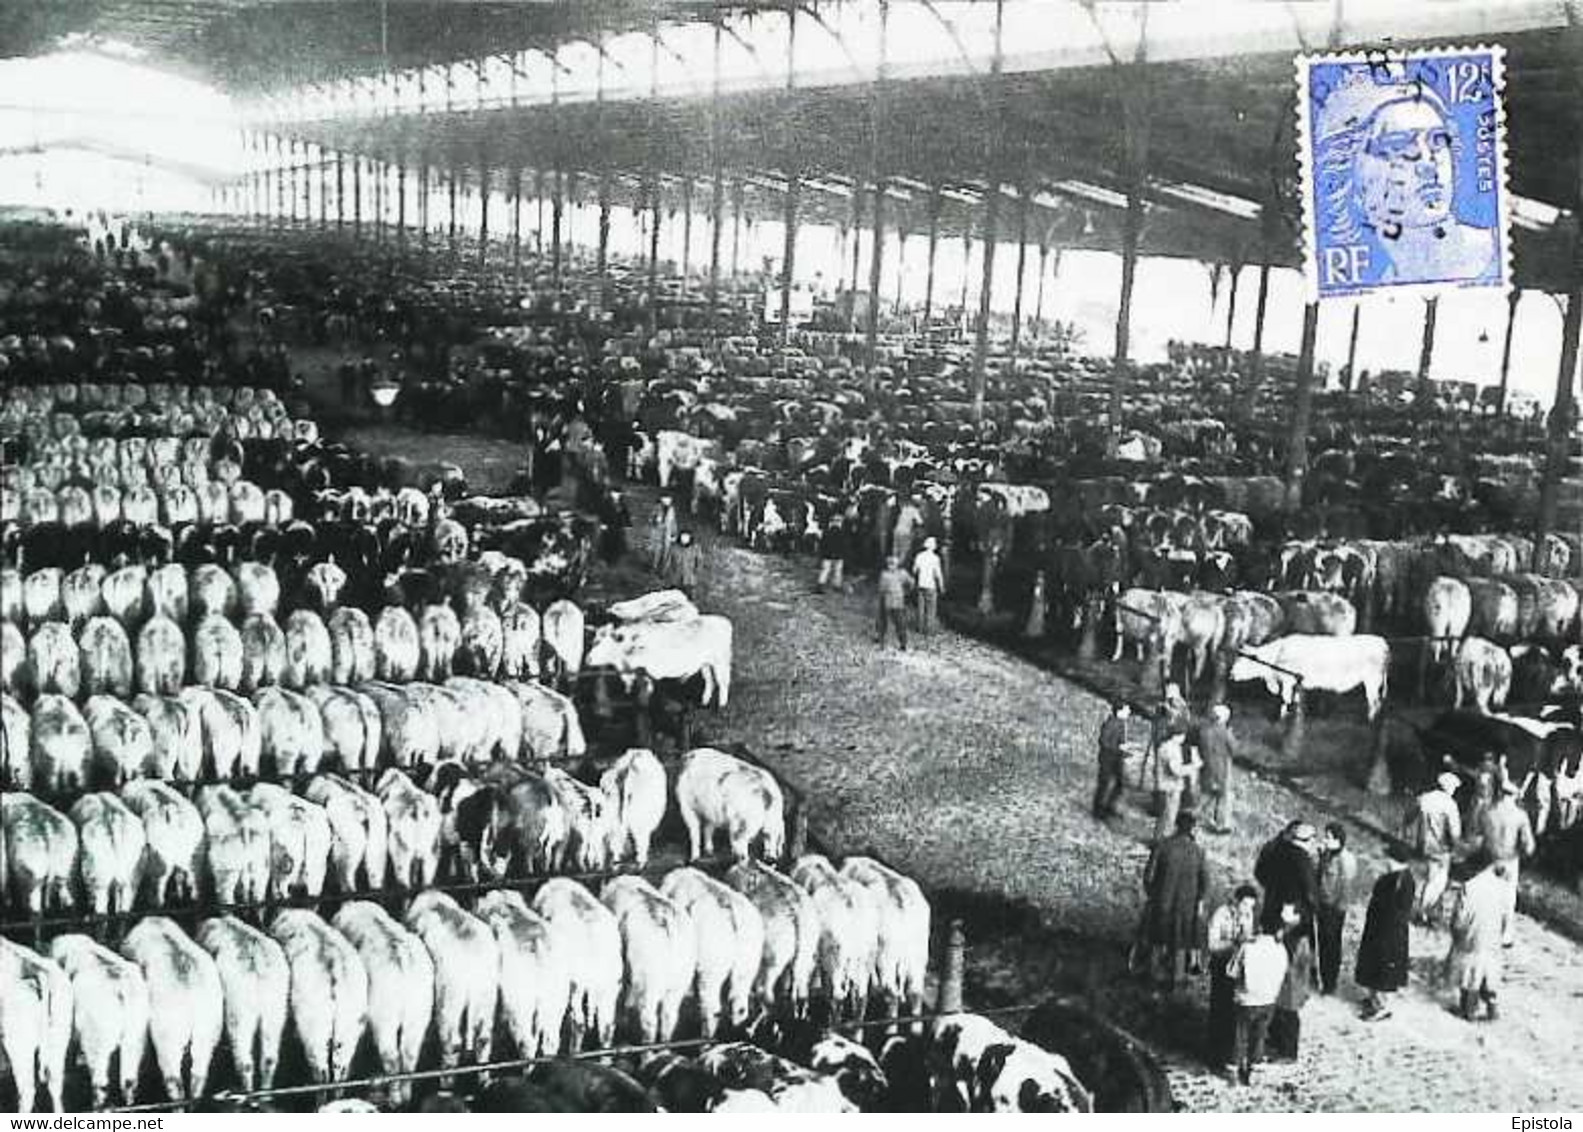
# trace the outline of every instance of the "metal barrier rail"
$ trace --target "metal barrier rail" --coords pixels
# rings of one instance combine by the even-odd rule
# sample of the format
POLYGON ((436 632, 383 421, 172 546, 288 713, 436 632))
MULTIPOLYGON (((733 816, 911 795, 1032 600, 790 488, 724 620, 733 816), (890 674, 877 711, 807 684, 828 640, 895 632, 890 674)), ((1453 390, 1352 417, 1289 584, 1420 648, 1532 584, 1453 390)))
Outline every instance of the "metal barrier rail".
MULTIPOLYGON (((733 1040, 722 1038, 691 1038, 652 1043, 623 1045, 578 1052, 569 1055, 511 1059, 447 1069, 435 1069, 354 1079, 332 1084, 311 1084, 278 1087, 266 1090, 220 1093, 202 1099, 227 1103, 248 1104, 283 1098, 311 1096, 354 1089, 362 1091, 386 1088, 395 1085, 517 1071, 568 1060, 586 1061, 638 1056, 649 1053, 702 1048, 733 1040)), ((877 1019, 846 1022, 830 1027, 837 1030, 858 1031, 895 1027, 914 1027, 931 1023, 959 1012, 953 1011, 935 1011, 877 1019)), ((105 1112, 130 1114, 178 1111, 186 1108, 190 1102, 166 1101, 101 1110, 105 1112)), ((972 1011, 985 1018, 1031 1013, 1039 1004, 1027 1003, 972 1011)))

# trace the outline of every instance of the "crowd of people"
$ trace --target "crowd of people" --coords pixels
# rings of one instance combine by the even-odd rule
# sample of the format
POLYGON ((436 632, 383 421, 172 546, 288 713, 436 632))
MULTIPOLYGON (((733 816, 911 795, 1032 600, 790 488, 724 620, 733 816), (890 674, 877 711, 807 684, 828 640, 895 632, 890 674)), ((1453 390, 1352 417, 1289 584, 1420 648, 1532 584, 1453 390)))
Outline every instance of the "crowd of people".
POLYGON ((1512 947, 1520 867, 1535 851, 1534 833, 1501 757, 1491 754, 1471 783, 1449 769, 1406 807, 1397 837, 1385 840, 1383 866, 1369 883, 1344 824, 1293 820, 1260 848, 1248 876, 1230 887, 1218 904, 1201 833, 1228 833, 1237 742, 1227 705, 1215 704, 1196 720, 1173 684, 1150 722, 1147 745, 1128 741, 1133 706, 1118 700, 1100 728, 1093 814, 1098 821, 1115 819, 1126 794, 1129 755, 1154 762, 1155 834, 1143 877, 1144 904, 1128 966, 1170 994, 1207 975, 1206 1058, 1229 1079, 1247 1086, 1260 1062, 1296 1061, 1301 1044, 1301 1015, 1312 994, 1338 995, 1347 965, 1347 921, 1353 902, 1370 886, 1350 971, 1364 1022, 1391 1019, 1395 999, 1409 986, 1415 923, 1446 942, 1433 993, 1455 994, 1452 1010, 1469 1022, 1496 1020, 1507 949, 1512 947))

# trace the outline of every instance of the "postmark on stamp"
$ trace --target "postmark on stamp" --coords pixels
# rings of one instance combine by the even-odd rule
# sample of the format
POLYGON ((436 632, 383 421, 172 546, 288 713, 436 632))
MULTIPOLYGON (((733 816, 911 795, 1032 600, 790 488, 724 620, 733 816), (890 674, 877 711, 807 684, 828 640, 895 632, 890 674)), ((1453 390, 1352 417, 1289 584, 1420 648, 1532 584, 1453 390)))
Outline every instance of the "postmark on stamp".
POLYGON ((1322 299, 1381 291, 1431 293, 1464 288, 1509 287, 1510 227, 1504 128, 1502 48, 1481 46, 1299 56, 1297 61, 1299 162, 1305 221, 1305 276, 1310 296, 1322 299))

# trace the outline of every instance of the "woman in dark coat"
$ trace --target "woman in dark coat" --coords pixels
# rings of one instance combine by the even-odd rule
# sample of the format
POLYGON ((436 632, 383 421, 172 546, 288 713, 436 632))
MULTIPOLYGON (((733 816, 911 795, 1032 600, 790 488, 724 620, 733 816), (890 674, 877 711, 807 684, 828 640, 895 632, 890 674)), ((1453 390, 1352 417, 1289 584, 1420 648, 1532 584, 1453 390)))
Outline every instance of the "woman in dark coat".
POLYGON ((1409 969, 1409 933, 1415 894, 1415 880, 1408 866, 1410 854, 1405 847, 1393 843, 1386 849, 1391 862, 1389 869, 1375 882, 1367 910, 1355 971, 1355 982, 1368 991, 1362 1016, 1365 1021, 1376 1021, 1390 1016, 1389 996, 1407 985, 1409 969))
POLYGON ((1143 941, 1148 945, 1156 965, 1164 960, 1167 985, 1173 987, 1189 965, 1187 958, 1200 947, 1200 923, 1208 886, 1208 874, 1205 853, 1194 837, 1195 819, 1190 812, 1177 817, 1175 834, 1159 843, 1151 855, 1144 877, 1148 897, 1142 928, 1143 941))

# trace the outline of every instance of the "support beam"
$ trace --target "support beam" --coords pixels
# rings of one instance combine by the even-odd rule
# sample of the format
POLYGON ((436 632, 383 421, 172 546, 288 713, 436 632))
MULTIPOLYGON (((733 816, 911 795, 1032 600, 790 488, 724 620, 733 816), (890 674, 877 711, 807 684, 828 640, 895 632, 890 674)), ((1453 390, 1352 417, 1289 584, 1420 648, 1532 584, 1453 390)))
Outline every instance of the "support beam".
POLYGON ((338 150, 335 157, 335 225, 338 231, 344 228, 345 218, 345 169, 344 154, 338 150))
POLYGON ((1317 301, 1305 305, 1299 356, 1296 375, 1286 465, 1284 509, 1288 514, 1294 513, 1301 507, 1307 462, 1308 437, 1310 429, 1315 362, 1315 349, 1319 308, 1317 301))
POLYGON ((490 170, 486 160, 480 157, 480 201, 479 262, 481 267, 488 263, 489 219, 491 185, 490 170))
POLYGON ((789 175, 785 196, 784 224, 785 238, 781 279, 780 330, 780 341, 783 346, 789 341, 791 326, 791 295, 794 281, 796 246, 798 223, 798 208, 800 193, 800 175, 794 172, 789 175))
POLYGON ((1020 345, 1024 288, 1028 247, 1027 233, 1029 204, 1029 191, 1025 186, 1020 195, 1018 223, 1019 241, 1011 334, 1009 370, 1013 375, 1018 367, 1018 354, 1020 345))
POLYGON ((551 241, 552 275, 553 284, 557 291, 561 288, 563 251, 562 244, 562 230, 565 201, 565 190, 564 177, 561 169, 558 165, 554 172, 553 187, 551 241))
MULTIPOLYGON (((458 179, 454 164, 447 169, 446 175, 448 180, 448 205, 449 209, 448 222, 448 249, 453 255, 456 251, 458 231, 458 179)), ((449 77, 449 67, 447 73, 449 77)))
POLYGON ((971 269, 972 239, 970 231, 964 231, 962 239, 964 260, 963 267, 959 307, 961 316, 965 321, 967 310, 971 269))
POLYGON ((852 220, 851 227, 852 237, 850 291, 851 301, 848 322, 848 332, 855 334, 857 327, 857 299, 860 264, 860 250, 863 208, 862 203, 862 189, 859 183, 854 182, 852 201, 852 220))
POLYGON ((352 165, 353 179, 353 229, 354 237, 360 240, 362 236, 362 204, 363 198, 362 183, 363 179, 362 174, 363 158, 359 155, 354 157, 352 165))
POLYGON ((985 203, 982 282, 978 305, 978 319, 976 324, 972 378, 973 415, 974 421, 982 421, 984 413, 989 326, 991 310, 993 271, 997 238, 1001 192, 998 182, 988 186, 985 203))
POLYGON ((723 36, 723 23, 717 17, 714 24, 712 80, 709 117, 710 134, 711 188, 710 261, 708 291, 709 312, 708 325, 712 328, 718 328, 720 299, 719 292, 725 190, 720 142, 721 90, 721 63, 723 36))
POLYGON ((928 235, 925 296, 923 310, 923 331, 927 333, 932 318, 941 203, 940 187, 934 186, 930 193, 928 209, 928 235))
POLYGON ((1271 267, 1267 257, 1259 266, 1258 284, 1256 296, 1252 348, 1245 381, 1241 383, 1242 388, 1235 390, 1233 409, 1236 415, 1245 419, 1250 415, 1263 374, 1263 347, 1271 267))
POLYGON ((906 256, 907 242, 909 234, 904 227, 898 226, 897 231, 897 253, 898 263, 896 277, 895 298, 893 308, 893 315, 899 317, 901 313, 903 304, 903 293, 906 274, 906 256))
POLYGON ((521 241, 522 211, 523 171, 519 168, 513 171, 511 177, 512 207, 512 247, 513 281, 514 286, 520 288, 522 279, 522 245, 521 241))
MULTIPOLYGON (((1576 387, 1580 346, 1580 334, 1583 330, 1583 229, 1580 230, 1573 252, 1574 279, 1566 301, 1554 403, 1547 419, 1547 444, 1546 461, 1542 477, 1538 516, 1535 534, 1535 556, 1543 554, 1546 537, 1555 529, 1559 507, 1560 485, 1566 473, 1577 412, 1576 387)), ((1537 569, 1537 559, 1532 568, 1537 569)))
POLYGON ((1225 337, 1225 347, 1229 351, 1232 345, 1234 327, 1239 289, 1240 276, 1243 265, 1237 262, 1232 262, 1229 266, 1229 289, 1225 337))
POLYGON ((404 161, 397 163, 395 167, 397 180, 397 236, 399 245, 404 249, 407 243, 407 189, 408 171, 404 161))
POLYGON ((1035 334, 1042 334, 1045 287, 1048 270, 1048 262, 1050 247, 1048 240, 1041 240, 1039 247, 1038 280, 1036 289, 1035 306, 1032 322, 1032 329, 1035 334))
POLYGON ((1358 388, 1358 378, 1356 368, 1358 339, 1359 339, 1361 316, 1361 300, 1356 300, 1353 307, 1349 339, 1348 352, 1345 373, 1345 389, 1349 392, 1358 388))
POLYGON ((543 235, 545 224, 544 208, 545 204, 545 179, 542 170, 536 170, 534 176, 534 194, 536 205, 535 240, 535 252, 536 256, 542 256, 544 251, 543 235))
POLYGON ((600 279, 602 307, 608 308, 610 301, 610 289, 607 270, 611 216, 610 181, 609 172, 601 173, 598 189, 598 225, 596 263, 596 272, 600 279))
POLYGON ((886 196, 886 187, 884 181, 876 181, 873 193, 873 219, 870 262, 867 324, 865 334, 865 356, 869 370, 869 389, 874 390, 875 372, 878 363, 878 337, 882 303, 882 279, 885 227, 884 207, 886 196))
POLYGON ((693 183, 691 177, 685 177, 682 184, 682 203, 683 225, 682 252, 680 260, 680 266, 684 293, 688 288, 688 277, 691 259, 692 230, 693 224, 692 197, 693 183))
POLYGON ((1438 307, 1438 295, 1424 299, 1424 319, 1415 390, 1415 409, 1426 411, 1432 401, 1430 378, 1435 341, 1438 307))
POLYGON ((1508 296, 1508 315, 1506 323, 1500 367, 1498 393, 1496 412, 1498 416, 1504 416, 1506 411, 1509 387, 1509 376, 1516 315, 1523 293, 1521 289, 1514 286, 1508 296))
POLYGON ((285 177, 287 160, 284 139, 278 133, 275 137, 276 166, 275 175, 275 215, 278 224, 284 225, 288 215, 285 201, 286 181, 285 177))
POLYGON ((648 274, 648 293, 651 321, 657 328, 659 291, 658 274, 662 211, 662 196, 660 183, 657 177, 651 179, 650 190, 651 217, 648 274))
POLYGON ((426 159, 420 165, 419 196, 420 248, 427 253, 430 243, 430 225, 431 221, 430 206, 432 183, 432 171, 426 159))
POLYGON ((733 219, 731 261, 731 273, 734 281, 738 276, 740 260, 740 243, 743 218, 744 196, 743 183, 738 179, 733 185, 733 219))

